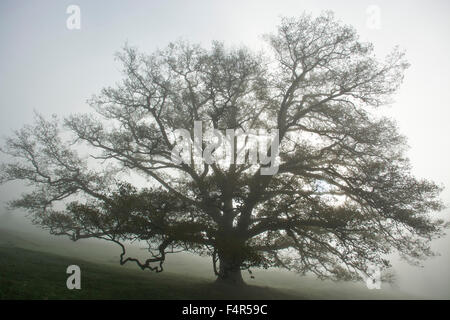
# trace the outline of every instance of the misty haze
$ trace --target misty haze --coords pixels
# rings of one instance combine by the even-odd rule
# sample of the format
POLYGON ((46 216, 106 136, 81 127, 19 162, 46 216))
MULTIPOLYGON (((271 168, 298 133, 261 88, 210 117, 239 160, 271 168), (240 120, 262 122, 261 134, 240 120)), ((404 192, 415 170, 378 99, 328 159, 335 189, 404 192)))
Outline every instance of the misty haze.
POLYGON ((135 1, 131 4, 118 1, 38 2, 4 1, 0 4, 0 124, 0 299, 450 299, 449 199, 450 118, 449 95, 450 75, 448 2, 370 2, 287 1, 196 1, 135 1))

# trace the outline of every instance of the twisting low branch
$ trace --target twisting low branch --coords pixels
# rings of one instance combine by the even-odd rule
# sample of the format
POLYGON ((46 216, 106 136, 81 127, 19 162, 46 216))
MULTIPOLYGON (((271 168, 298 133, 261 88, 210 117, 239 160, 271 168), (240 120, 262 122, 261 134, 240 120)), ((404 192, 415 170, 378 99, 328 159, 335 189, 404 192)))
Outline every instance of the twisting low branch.
MULTIPOLYGON (((113 87, 107 87, 89 100, 93 113, 68 116, 61 125, 58 119, 46 120, 37 114, 35 124, 26 126, 7 139, 2 151, 13 158, 13 162, 0 166, 0 183, 23 179, 33 190, 11 203, 12 207, 25 209, 31 212, 34 222, 55 234, 68 236, 73 240, 95 237, 112 241, 121 246, 120 264, 134 262, 142 269, 160 272, 169 248, 211 256, 214 273, 221 279, 243 280, 239 272, 255 267, 279 267, 303 273, 311 272, 322 278, 359 279, 374 264, 384 269, 390 266, 388 256, 395 251, 415 262, 432 255, 429 244, 431 240, 442 235, 447 226, 429 214, 444 209, 438 194, 443 190, 431 181, 415 178, 405 155, 406 138, 399 134, 394 121, 372 114, 371 109, 389 103, 402 82, 404 71, 408 66, 403 53, 396 49, 383 60, 376 59, 371 44, 360 41, 355 30, 335 19, 332 13, 327 12, 315 18, 305 14, 297 18, 283 18, 276 32, 264 37, 272 51, 258 54, 245 47, 231 49, 216 41, 209 49, 179 41, 149 55, 139 53, 137 49, 127 46, 117 56, 123 67, 123 81, 113 87), (278 130, 279 154, 275 154, 271 144, 264 150, 266 156, 274 156, 269 164, 215 162, 203 163, 198 155, 215 141, 205 133, 209 129, 241 131, 245 133, 259 129, 271 132, 278 130), (193 142, 199 132, 195 132, 195 121, 201 121, 203 138, 185 151, 192 161, 179 164, 172 161, 172 152, 179 144, 178 129, 183 129, 193 142), (142 262, 126 255, 124 241, 146 240, 152 257, 142 262), (140 175, 148 181, 145 189, 131 186, 129 173, 140 175), (276 163, 279 171, 272 175, 262 175, 260 169, 276 163), (90 158, 84 158, 76 152, 80 144, 87 148, 90 158)), ((235 161, 250 146, 250 139, 245 139, 242 147, 233 149, 231 155, 235 161)), ((235 137, 228 142, 236 146, 239 138, 235 137)))

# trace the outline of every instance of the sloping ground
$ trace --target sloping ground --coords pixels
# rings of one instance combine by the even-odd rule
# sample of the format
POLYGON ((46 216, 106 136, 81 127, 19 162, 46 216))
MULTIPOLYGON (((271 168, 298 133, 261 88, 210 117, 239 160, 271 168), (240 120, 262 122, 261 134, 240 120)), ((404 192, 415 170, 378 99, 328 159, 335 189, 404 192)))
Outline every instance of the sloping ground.
POLYGON ((206 280, 199 278, 189 278, 171 273, 164 274, 144 273, 128 269, 123 269, 66 258, 60 256, 25 249, 0 247, 0 299, 7 299, 297 299, 301 297, 274 289, 251 286, 237 290, 223 286, 217 286, 206 280), (81 269, 81 290, 67 290, 66 285, 66 280, 68 276, 65 271, 69 264, 77 264, 81 269))
MULTIPOLYGON (((74 243, 62 238, 55 238, 0 229, 0 299, 401 299, 416 298, 391 289, 369 290, 363 284, 351 283, 337 283, 329 281, 321 281, 311 277, 300 277, 291 273, 276 271, 254 270, 255 280, 249 279, 246 274, 246 280, 249 285, 243 288, 213 285, 213 277, 209 261, 189 255, 176 255, 168 259, 165 272, 156 274, 148 271, 144 272, 132 265, 122 267, 117 264, 118 251, 116 247, 93 241, 74 243), (81 266, 81 290, 67 290, 66 285, 66 267, 73 264, 81 266)), ((145 252, 134 246, 133 254, 144 256, 145 252)))

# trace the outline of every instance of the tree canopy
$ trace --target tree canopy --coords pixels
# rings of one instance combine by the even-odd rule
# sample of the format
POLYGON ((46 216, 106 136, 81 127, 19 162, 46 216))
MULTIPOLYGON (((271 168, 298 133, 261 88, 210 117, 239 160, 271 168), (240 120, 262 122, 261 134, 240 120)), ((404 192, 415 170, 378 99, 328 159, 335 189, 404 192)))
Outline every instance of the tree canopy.
MULTIPOLYGON (((2 166, 0 181, 25 180, 33 189, 10 204, 14 207, 27 209, 32 214, 33 222, 58 235, 68 235, 71 239, 98 238, 116 242, 122 249, 120 263, 135 262, 143 269, 162 271, 166 255, 184 250, 211 257, 214 271, 219 279, 241 282, 241 270, 256 267, 279 267, 303 273, 311 272, 322 278, 359 279, 372 264, 384 269, 390 267, 389 254, 396 251, 413 262, 432 255, 429 245, 431 239, 442 235, 444 224, 429 214, 444 208, 438 197, 441 190, 434 182, 413 177, 406 153, 406 139, 398 131, 395 122, 374 112, 375 108, 389 103, 402 82, 404 71, 408 66, 403 53, 396 48, 383 59, 378 59, 371 44, 360 41, 355 30, 339 21, 329 12, 316 17, 305 14, 297 18, 283 18, 275 33, 265 36, 267 51, 255 53, 247 47, 230 48, 217 41, 208 49, 181 40, 149 55, 127 45, 117 56, 123 67, 123 81, 103 90, 88 101, 94 112, 69 116, 62 121, 55 118, 48 120, 37 114, 35 124, 25 126, 6 141, 2 150, 16 159, 2 166), (276 174, 262 175, 260 169, 268 165, 259 163, 175 163, 171 154, 177 141, 175 131, 183 127, 194 137, 194 121, 200 121, 205 128, 242 130, 278 130, 279 145, 276 174), (128 239, 148 242, 149 258, 143 262, 125 254, 128 239), (147 187, 135 186, 125 172, 137 174, 147 179, 147 187), (80 155, 79 144, 88 145, 89 157, 80 155)), ((206 138, 199 143, 205 148, 206 138)))

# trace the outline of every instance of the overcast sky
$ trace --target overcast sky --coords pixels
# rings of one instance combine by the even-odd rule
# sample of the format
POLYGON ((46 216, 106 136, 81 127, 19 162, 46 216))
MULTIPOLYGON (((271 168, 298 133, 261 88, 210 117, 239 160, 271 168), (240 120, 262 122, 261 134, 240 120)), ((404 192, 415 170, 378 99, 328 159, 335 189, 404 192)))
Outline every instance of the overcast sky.
MULTIPOLYGON (((0 136, 5 136, 32 120, 34 109, 47 116, 53 113, 64 116, 74 112, 89 111, 85 100, 105 86, 111 85, 120 79, 119 66, 112 55, 126 42, 146 52, 150 52, 180 38, 208 46, 212 40, 222 40, 231 45, 245 45, 260 48, 262 34, 274 31, 280 16, 294 16, 306 11, 317 15, 323 10, 333 10, 338 18, 357 29, 362 39, 373 43, 377 54, 384 55, 397 45, 404 50, 411 67, 407 70, 404 83, 395 98, 395 103, 384 111, 398 121, 401 132, 408 137, 410 149, 408 153, 416 175, 433 180, 447 188, 442 195, 444 202, 450 205, 450 124, 450 64, 449 60, 450 44, 450 1, 318 1, 282 1, 229 1, 60 1, 32 1, 0 0, 0 136), (81 29, 68 30, 66 8, 72 4, 78 5, 81 11, 81 29), (376 20, 377 11, 380 19, 376 20)), ((450 236, 433 243, 433 247, 443 255, 426 262, 424 268, 420 269, 398 264, 400 286, 404 289, 439 297, 450 297, 450 236)), ((0 186, 0 200, 10 199, 16 191, 7 186, 0 186)), ((449 219, 449 209, 440 214, 449 219)))

